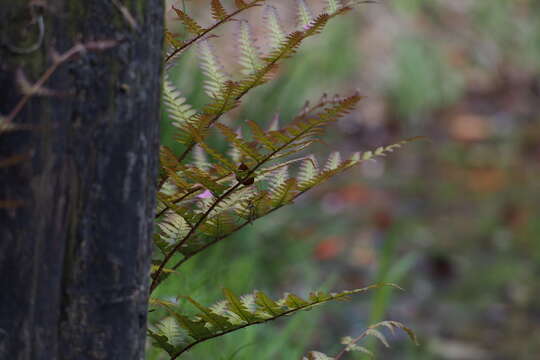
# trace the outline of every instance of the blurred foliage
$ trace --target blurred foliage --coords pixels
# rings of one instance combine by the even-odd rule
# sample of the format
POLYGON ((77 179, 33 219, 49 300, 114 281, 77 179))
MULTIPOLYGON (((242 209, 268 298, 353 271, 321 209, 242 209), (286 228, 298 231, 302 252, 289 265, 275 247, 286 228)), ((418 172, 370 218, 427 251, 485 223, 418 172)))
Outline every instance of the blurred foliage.
MULTIPOLYGON (((248 330, 207 343, 189 353, 187 359, 299 359, 304 350, 312 348, 339 351, 338 336, 359 333, 370 323, 386 316, 412 326, 419 336, 420 348, 398 340, 400 351, 372 348, 384 359, 536 359, 540 349, 540 274, 540 113, 540 3, 535 0, 444 1, 440 0, 394 0, 365 5, 351 18, 332 24, 326 33, 283 67, 281 77, 250 95, 256 100, 234 114, 230 122, 251 119, 263 124, 271 119, 259 117, 278 110, 285 116, 292 114, 306 100, 324 91, 358 89, 366 96, 358 111, 343 122, 327 143, 339 143, 344 150, 355 150, 413 135, 427 135, 433 144, 419 146, 388 161, 368 164, 285 209, 210 250, 204 266, 224 271, 201 272, 197 257, 185 265, 190 278, 179 276, 176 284, 160 290, 160 296, 184 291, 210 303, 221 294, 205 292, 207 288, 229 287, 238 291, 256 284, 267 284, 267 292, 277 294, 286 288, 301 291, 325 282, 329 288, 353 288, 379 280, 396 281, 408 290, 393 300, 380 291, 368 303, 340 304, 340 312, 322 315, 318 322, 301 314, 290 322, 248 330)), ((191 57, 187 57, 173 70, 190 103, 203 104, 202 78, 191 57)), ((163 139, 170 139, 170 130, 163 126, 163 139)), ((197 12, 197 2, 190 1, 188 6, 197 12)))

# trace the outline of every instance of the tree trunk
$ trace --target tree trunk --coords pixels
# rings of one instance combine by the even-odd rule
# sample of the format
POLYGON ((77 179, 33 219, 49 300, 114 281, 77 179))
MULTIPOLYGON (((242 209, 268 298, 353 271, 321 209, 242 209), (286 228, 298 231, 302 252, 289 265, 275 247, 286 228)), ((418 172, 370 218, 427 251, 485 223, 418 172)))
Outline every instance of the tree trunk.
POLYGON ((144 358, 147 301, 159 134, 159 99, 163 34, 163 0, 0 0, 0 112, 5 123, 12 119, 13 130, 0 133, 0 287, 0 359, 115 359, 128 360, 144 358), (54 70, 44 85, 18 111, 16 106, 47 69, 54 70), (74 56, 59 62, 70 48, 74 56), (23 155, 19 162, 2 160, 17 159, 16 155, 23 155))

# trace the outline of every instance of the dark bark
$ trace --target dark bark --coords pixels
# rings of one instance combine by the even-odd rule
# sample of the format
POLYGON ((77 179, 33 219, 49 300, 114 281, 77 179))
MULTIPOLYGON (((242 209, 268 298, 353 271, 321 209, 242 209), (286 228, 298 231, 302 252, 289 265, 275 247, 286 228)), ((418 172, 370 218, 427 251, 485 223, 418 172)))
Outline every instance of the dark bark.
POLYGON ((23 96, 17 85, 16 70, 20 68, 30 83, 34 83, 52 64, 51 56, 54 52, 63 53, 78 43, 114 40, 116 45, 104 51, 88 50, 61 64, 44 86, 51 91, 44 96, 33 96, 12 121, 22 129, 0 133, 0 161, 16 154, 27 154, 27 159, 7 167, 0 167, 0 200, 20 200, 21 206, 0 210, 0 359, 119 359, 124 360, 143 359, 144 351, 152 225, 157 167, 159 100, 163 27, 163 0, 0 0, 0 114, 6 118, 23 96), (44 21, 44 40, 35 50, 32 45, 39 39, 38 18, 42 13, 44 21))

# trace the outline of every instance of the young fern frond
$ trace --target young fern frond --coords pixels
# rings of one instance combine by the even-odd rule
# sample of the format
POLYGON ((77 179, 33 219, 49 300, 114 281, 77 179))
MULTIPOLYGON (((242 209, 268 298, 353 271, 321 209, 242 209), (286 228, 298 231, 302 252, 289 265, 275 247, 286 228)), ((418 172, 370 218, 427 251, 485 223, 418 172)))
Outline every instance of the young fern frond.
POLYGON ((227 288, 223 290, 225 300, 219 302, 212 306, 207 307, 199 303, 190 297, 183 297, 199 312, 193 316, 186 316, 178 310, 177 304, 155 298, 150 298, 150 305, 155 307, 164 308, 183 330, 183 334, 180 338, 189 340, 173 344, 153 330, 149 330, 149 335, 155 340, 155 345, 166 351, 173 360, 196 345, 207 340, 251 326, 260 324, 293 314, 299 311, 307 310, 330 301, 343 300, 348 300, 350 296, 387 286, 398 288, 395 284, 381 283, 362 288, 337 293, 313 292, 306 299, 294 294, 285 294, 281 299, 273 300, 263 292, 257 291, 247 296, 239 297, 227 288))

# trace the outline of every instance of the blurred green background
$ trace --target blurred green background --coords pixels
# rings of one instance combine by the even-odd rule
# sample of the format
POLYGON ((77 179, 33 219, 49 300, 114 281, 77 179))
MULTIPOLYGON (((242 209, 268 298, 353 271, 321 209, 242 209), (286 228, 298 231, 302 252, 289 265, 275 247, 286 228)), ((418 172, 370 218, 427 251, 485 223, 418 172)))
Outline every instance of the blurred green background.
MULTIPOLYGON (((360 5, 355 11, 330 23, 324 34, 307 42, 297 56, 284 64, 277 79, 253 92, 226 121, 236 125, 249 118, 265 126, 278 111, 286 122, 307 99, 316 100, 323 92, 348 94, 357 88, 365 97, 357 110, 329 132, 317 155, 321 161, 331 148, 348 153, 387 144, 421 134, 432 141, 414 143, 385 159, 363 165, 260 221, 188 262, 157 294, 162 297, 188 294, 207 305, 220 298, 222 286, 243 294, 259 288, 276 297, 289 290, 304 295, 312 289, 342 290, 387 280, 405 287, 405 292, 384 289, 354 298, 352 302, 327 305, 268 325, 254 327, 202 344, 186 355, 185 359, 300 359, 308 350, 319 350, 331 355, 341 350, 340 337, 359 334, 367 325, 386 318, 402 322, 416 330, 421 346, 410 344, 404 335, 389 336, 391 350, 367 341, 381 359, 453 359, 457 360, 538 359, 540 352, 540 76, 540 1, 534 0, 382 0, 377 3, 360 5)), ((170 74, 190 103, 200 106, 208 101, 202 89, 203 77, 197 67, 195 50, 185 54, 170 74)), ((228 71, 235 75, 234 23, 226 26, 214 43, 228 71)), ((208 25, 208 1, 185 1, 188 12, 208 25)), ((287 29, 294 30, 293 1, 268 1, 278 6, 287 29)), ((249 14, 262 50, 264 34, 260 8, 249 14)), ((164 115, 163 142, 174 147, 171 130, 164 115)), ((322 1, 309 0, 314 9, 322 9, 322 1)), ((173 31, 179 24, 171 20, 169 27, 173 31)), ((160 359, 160 353, 151 353, 150 359, 160 359)), ((352 353, 346 358, 361 359, 352 353)))

